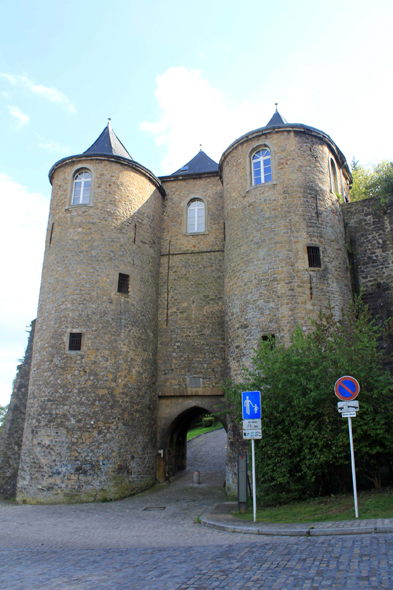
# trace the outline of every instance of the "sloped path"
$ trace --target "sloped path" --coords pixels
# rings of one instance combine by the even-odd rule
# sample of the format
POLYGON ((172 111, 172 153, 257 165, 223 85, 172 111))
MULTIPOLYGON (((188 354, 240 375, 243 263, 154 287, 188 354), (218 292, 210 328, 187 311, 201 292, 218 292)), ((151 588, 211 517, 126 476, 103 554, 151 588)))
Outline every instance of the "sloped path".
POLYGON ((225 500, 223 484, 226 435, 224 431, 217 431, 191 441, 189 459, 190 469, 171 483, 156 487, 140 495, 117 502, 96 504, 44 506, 20 506, 9 503, 0 503, 0 586, 2 590, 175 590, 250 589, 255 590, 376 588, 393 590, 393 534, 385 534, 318 537, 285 537, 248 534, 236 535, 228 532, 205 528, 195 522, 200 514, 213 504, 222 504, 225 500), (202 485, 192 485, 193 469, 200 468, 202 485))

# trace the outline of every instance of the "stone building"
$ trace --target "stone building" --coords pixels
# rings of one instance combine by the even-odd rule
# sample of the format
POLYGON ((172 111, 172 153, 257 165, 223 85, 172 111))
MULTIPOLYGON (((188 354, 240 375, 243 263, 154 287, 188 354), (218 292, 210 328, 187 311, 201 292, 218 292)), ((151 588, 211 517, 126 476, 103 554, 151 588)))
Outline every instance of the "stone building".
POLYGON ((52 192, 37 320, 14 392, 3 435, 0 453, 0 494, 30 503, 89 501, 120 498, 146 488, 186 467, 186 433, 191 422, 206 410, 221 417, 228 433, 227 490, 236 490, 236 458, 242 444, 236 425, 222 414, 225 408, 222 386, 227 378, 239 380, 261 338, 272 335, 284 344, 297 324, 311 330, 311 321, 330 301, 338 318, 355 290, 364 285, 377 314, 382 300, 385 314, 390 313, 392 264, 391 208, 382 213, 374 203, 349 203, 350 171, 344 156, 328 135, 307 125, 287 123, 277 111, 266 126, 240 136, 224 152, 218 165, 202 151, 171 175, 159 178, 132 158, 108 124, 94 144, 81 155, 67 157, 54 164, 49 174, 52 192))

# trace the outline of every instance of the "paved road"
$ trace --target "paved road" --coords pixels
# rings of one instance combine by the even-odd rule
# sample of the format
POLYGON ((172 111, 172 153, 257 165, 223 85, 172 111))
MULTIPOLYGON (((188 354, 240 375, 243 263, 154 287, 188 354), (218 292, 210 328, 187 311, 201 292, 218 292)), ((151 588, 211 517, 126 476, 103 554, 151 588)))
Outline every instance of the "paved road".
POLYGON ((0 503, 0 590, 119 590, 126 589, 157 590, 264 589, 268 590, 305 589, 393 589, 393 535, 345 536, 318 538, 287 538, 238 535, 203 528, 195 522, 208 505, 223 500, 224 461, 226 438, 223 430, 195 439, 190 445, 189 460, 190 470, 169 485, 158 486, 151 491, 119 502, 62 506, 17 506, 10 503, 0 503), (196 465, 201 471, 202 485, 192 485, 192 472, 196 465))

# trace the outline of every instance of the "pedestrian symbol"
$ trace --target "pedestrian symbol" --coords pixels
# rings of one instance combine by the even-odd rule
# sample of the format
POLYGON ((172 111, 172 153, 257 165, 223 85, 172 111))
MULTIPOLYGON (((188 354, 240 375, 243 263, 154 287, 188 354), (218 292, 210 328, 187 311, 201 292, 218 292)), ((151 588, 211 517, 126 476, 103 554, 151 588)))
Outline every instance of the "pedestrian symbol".
POLYGON ((249 419, 261 419, 261 397, 259 391, 254 391, 250 392, 242 392, 242 411, 244 420, 249 419))

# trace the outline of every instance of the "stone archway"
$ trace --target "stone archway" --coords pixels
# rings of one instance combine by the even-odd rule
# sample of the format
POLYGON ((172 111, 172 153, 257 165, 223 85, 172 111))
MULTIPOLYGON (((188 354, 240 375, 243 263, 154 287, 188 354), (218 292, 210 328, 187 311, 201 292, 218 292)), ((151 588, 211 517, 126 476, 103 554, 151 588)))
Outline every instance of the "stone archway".
POLYGON ((227 431, 227 422, 226 417, 223 413, 224 407, 222 396, 185 396, 181 398, 175 396, 160 398, 158 421, 158 447, 157 470, 157 480, 161 482, 187 467, 187 434, 190 425, 198 416, 203 415, 206 411, 216 416, 227 431))

